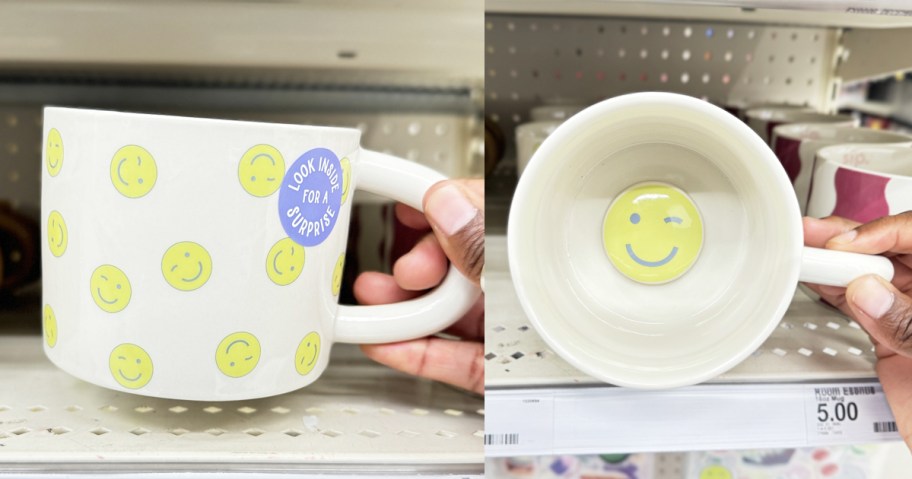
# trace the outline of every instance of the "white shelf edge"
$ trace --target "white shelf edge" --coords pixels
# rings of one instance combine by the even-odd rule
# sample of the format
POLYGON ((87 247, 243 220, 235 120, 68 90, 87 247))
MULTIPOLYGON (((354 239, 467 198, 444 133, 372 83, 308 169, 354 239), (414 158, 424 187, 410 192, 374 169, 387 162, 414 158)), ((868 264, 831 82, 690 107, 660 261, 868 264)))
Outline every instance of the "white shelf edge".
POLYGON ((894 432, 874 432, 873 424, 894 421, 877 380, 784 384, 707 384, 670 390, 647 391, 610 387, 488 389, 486 397, 486 457, 559 454, 590 454, 798 447, 853 444, 900 440, 899 434, 894 432), (817 431, 815 388, 854 387, 874 388, 875 394, 863 396, 846 396, 846 401, 855 401, 859 412, 855 421, 844 421, 847 425, 841 435, 822 436, 817 431))
MULTIPOLYGON (((333 364, 318 382, 306 389, 270 398, 239 402, 205 402, 165 400, 115 392, 84 383, 51 366, 40 349, 41 335, 0 334, 0 424, 0 476, 51 473, 147 473, 170 472, 216 473, 225 470, 265 474, 293 473, 305 477, 346 474, 376 477, 429 476, 459 478, 481 474, 484 468, 482 451, 483 405, 477 398, 425 380, 405 376, 366 359, 353 347, 343 345, 333 348, 333 364), (329 429, 335 433, 331 440, 319 433, 329 429), (450 431, 453 437, 434 435, 435 431, 450 431), (248 428, 261 431, 255 436, 244 434, 248 428), (372 430, 376 437, 360 435, 363 430, 372 430), (131 431, 138 427, 147 430, 139 436, 131 431), (51 430, 56 427, 68 429, 60 434, 51 430), (399 430, 411 431, 407 436, 396 435, 399 430), (208 432, 214 428, 222 430, 218 435, 208 432), (173 432, 177 427, 185 430, 178 435, 173 432), (294 437, 283 433, 295 429, 294 437)), ((1 321, 13 315, 0 315, 1 321)))
POLYGON ((119 2, 111 0, 84 0, 72 2, 12 0, 0 5, 0 64, 9 71, 91 72, 98 75, 113 72, 143 72, 142 79, 157 74, 167 78, 187 73, 218 78, 237 78, 242 71, 261 79, 274 78, 281 82, 300 79, 338 85, 345 84, 435 86, 439 85, 483 85, 483 1, 475 0, 461 2, 402 0, 393 7, 368 0, 288 2, 212 2, 201 0, 182 2, 119 2))
POLYGON ((505 13, 559 15, 586 15, 676 19, 688 19, 708 21, 730 21, 760 24, 785 24, 811 26, 867 28, 895 28, 912 26, 912 17, 887 15, 848 13, 844 11, 849 2, 837 0, 828 2, 816 2, 805 0, 801 2, 758 0, 685 0, 681 1, 657 0, 640 1, 636 0, 488 0, 485 5, 486 11, 492 13, 505 13))

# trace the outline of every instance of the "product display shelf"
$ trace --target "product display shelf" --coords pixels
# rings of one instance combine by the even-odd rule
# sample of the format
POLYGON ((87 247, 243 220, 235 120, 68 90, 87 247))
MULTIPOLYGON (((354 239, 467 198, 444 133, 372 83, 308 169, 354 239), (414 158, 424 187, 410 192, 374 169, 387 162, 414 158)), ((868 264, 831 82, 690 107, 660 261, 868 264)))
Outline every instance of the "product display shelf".
POLYGON ((555 0, 489 0, 484 4, 488 12, 508 13, 588 16, 592 15, 672 19, 701 19, 715 21, 724 21, 863 28, 890 28, 912 26, 909 5, 902 0, 884 0, 876 2, 862 2, 847 0, 806 0, 798 1, 776 0, 555 0))
POLYGON ((779 327, 759 350, 733 369, 705 384, 669 390, 645 391, 614 387, 582 373, 554 353, 536 332, 525 315, 514 290, 507 263, 506 236, 487 235, 486 294, 486 374, 488 423, 486 429, 489 455, 544 454, 694 450, 724 448, 796 447, 829 444, 849 444, 898 439, 890 412, 875 374, 873 349, 866 333, 837 311, 812 300, 799 290, 779 327), (818 421, 819 407, 825 409, 829 417, 836 402, 856 402, 857 419, 834 425, 832 421, 818 421), (839 387, 839 398, 818 396, 819 388, 839 387), (611 424, 614 434, 604 435, 604 424, 611 424), (843 388, 850 388, 849 396, 841 395, 843 388), (849 397, 861 390, 862 398, 849 397))
POLYGON ((262 475, 291 473, 304 477, 348 476, 477 478, 483 476, 482 451, 484 420, 484 399, 442 384, 404 375, 366 359, 354 345, 334 345, 330 367, 318 381, 306 388, 276 397, 234 402, 200 402, 158 399, 112 391, 79 380, 54 367, 42 352, 42 337, 35 320, 41 316, 37 307, 4 304, 0 318, 3 328, 0 338, 0 475, 37 475, 49 473, 151 473, 188 471, 198 475, 217 472, 254 472, 262 475))
POLYGON ((262 86, 310 85, 330 89, 372 88, 389 91, 408 89, 435 91, 481 87, 482 20, 483 1, 401 0, 394 6, 367 0, 287 2, 219 2, 216 7, 210 0, 175 2, 120 2, 115 0, 45 1, 12 0, 0 4, 0 62, 5 68, 0 76, 33 79, 38 75, 79 78, 80 82, 120 77, 139 84, 174 81, 210 85, 217 83, 262 86))

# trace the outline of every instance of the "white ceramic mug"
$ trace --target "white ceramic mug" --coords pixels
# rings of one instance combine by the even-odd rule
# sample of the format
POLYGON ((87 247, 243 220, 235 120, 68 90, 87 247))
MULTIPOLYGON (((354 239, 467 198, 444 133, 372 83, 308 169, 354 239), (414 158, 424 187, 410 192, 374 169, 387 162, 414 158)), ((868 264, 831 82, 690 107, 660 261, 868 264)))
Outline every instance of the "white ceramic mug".
POLYGON ((439 288, 412 301, 380 306, 339 306, 338 301, 353 193, 356 187, 421 208, 423 194, 443 176, 417 164, 360 148, 360 131, 353 129, 203 119, 46 107, 44 119, 44 159, 42 180, 44 333, 46 354, 57 366, 79 378, 104 387, 151 396, 189 400, 237 400, 269 396, 300 388, 316 380, 326 367, 333 342, 372 343, 406 340, 438 332, 460 318, 480 294, 478 289, 452 268, 439 288))
POLYGON ((831 123, 846 126, 855 126, 857 123, 851 115, 833 115, 798 109, 778 108, 757 108, 747 110, 745 114, 747 124, 769 145, 773 129, 778 125, 797 123, 831 123))
POLYGON ((519 182, 510 211, 507 254, 518 297, 531 322, 552 349, 577 368, 604 381, 629 387, 660 388, 698 383, 728 370, 757 349, 775 328, 791 301, 798 281, 843 285, 864 274, 873 273, 892 279, 892 264, 885 258, 803 247, 801 216, 789 180, 770 149, 748 126, 723 110, 696 98, 670 93, 637 93, 616 97, 587 108, 561 125, 538 149, 519 182))
POLYGON ((572 104, 563 105, 562 103, 557 105, 545 105, 532 108, 530 112, 530 117, 532 122, 544 122, 555 121, 560 122, 564 121, 583 109, 584 107, 580 105, 572 104))
POLYGON ((559 126, 561 122, 555 121, 537 121, 535 122, 522 124, 516 127, 515 131, 517 158, 517 174, 521 175, 532 156, 544 140, 559 126))
POLYGON ((807 212, 808 195, 814 169, 814 160, 817 152, 827 146, 844 143, 888 144, 907 147, 912 145, 912 137, 899 133, 867 128, 857 128, 824 123, 800 123, 796 124, 782 125, 774 127, 771 142, 772 148, 793 185, 802 215, 807 212))
POLYGON ((912 150, 907 146, 898 146, 859 144, 833 145, 822 149, 817 154, 816 166, 808 204, 807 216, 820 217, 836 215, 862 223, 866 223, 882 217, 912 210, 912 150))
POLYGON ((743 121, 747 121, 745 114, 749 109, 768 108, 772 108, 793 110, 814 111, 807 106, 778 102, 750 102, 742 100, 731 100, 717 106, 719 106, 743 121))

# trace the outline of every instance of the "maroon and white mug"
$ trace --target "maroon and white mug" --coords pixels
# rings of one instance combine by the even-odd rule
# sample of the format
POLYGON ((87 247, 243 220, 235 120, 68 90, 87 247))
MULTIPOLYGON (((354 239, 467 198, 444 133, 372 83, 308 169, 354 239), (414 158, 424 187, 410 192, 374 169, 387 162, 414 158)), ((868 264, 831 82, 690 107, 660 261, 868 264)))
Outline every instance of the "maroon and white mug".
POLYGON ((845 144, 826 147, 818 152, 807 212, 808 216, 823 217, 834 215, 865 223, 884 216, 896 214, 912 209, 912 148, 899 146, 862 144, 845 144))
POLYGON ((836 115, 789 108, 759 108, 747 110, 746 115, 746 123, 769 145, 773 129, 777 126, 785 124, 802 123, 834 123, 846 126, 857 126, 856 122, 851 115, 836 115))
POLYGON ((904 134, 867 128, 857 128, 829 123, 800 123, 774 127, 771 142, 772 148, 793 184, 802 214, 807 212, 808 195, 814 171, 816 154, 822 148, 833 145, 847 143, 886 144, 908 147, 912 146, 912 137, 904 134))

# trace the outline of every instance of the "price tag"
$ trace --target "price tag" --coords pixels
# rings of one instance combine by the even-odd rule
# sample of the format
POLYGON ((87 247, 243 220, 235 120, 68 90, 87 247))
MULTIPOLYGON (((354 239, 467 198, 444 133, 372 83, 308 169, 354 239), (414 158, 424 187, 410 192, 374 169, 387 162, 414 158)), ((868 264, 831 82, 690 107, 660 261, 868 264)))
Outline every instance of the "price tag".
POLYGON ((534 454, 538 451, 551 451, 554 438, 554 397, 545 393, 534 397, 522 393, 516 394, 504 393, 487 397, 485 403, 485 434, 484 439, 486 456, 496 456, 534 454))
POLYGON ((900 438, 895 420, 884 395, 882 385, 869 383, 856 385, 816 385, 808 386, 808 393, 806 397, 806 412, 808 437, 811 442, 823 444, 832 443, 844 443, 847 438, 851 438, 853 442, 880 441, 900 438))

